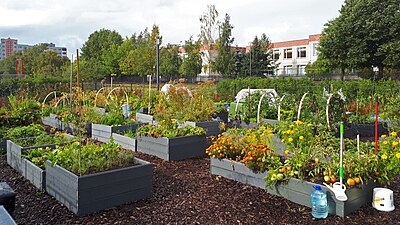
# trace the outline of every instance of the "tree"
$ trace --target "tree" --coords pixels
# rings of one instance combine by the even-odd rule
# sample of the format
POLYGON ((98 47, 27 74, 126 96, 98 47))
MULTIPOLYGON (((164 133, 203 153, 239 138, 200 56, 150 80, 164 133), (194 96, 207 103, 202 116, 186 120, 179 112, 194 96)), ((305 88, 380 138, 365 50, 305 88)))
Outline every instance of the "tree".
POLYGON ((226 13, 224 21, 220 26, 221 33, 217 41, 217 45, 218 55, 213 63, 211 61, 212 70, 217 72, 222 75, 232 75, 235 71, 235 52, 231 46, 233 43, 234 39, 232 36, 232 31, 233 27, 230 23, 230 16, 226 13))
POLYGON ((181 65, 179 69, 179 71, 181 75, 190 76, 195 76, 200 73, 201 73, 202 66, 202 62, 200 50, 200 41, 193 41, 192 37, 190 37, 189 40, 185 41, 185 45, 184 48, 186 52, 186 56, 185 56, 181 65))
POLYGON ((118 62, 119 61, 116 57, 115 50, 122 44, 123 40, 121 36, 118 32, 105 29, 102 29, 91 34, 81 49, 82 53, 81 58, 85 63, 84 65, 82 64, 82 69, 81 71, 82 77, 91 77, 97 79, 108 76, 112 73, 119 73, 118 62), (86 66, 92 69, 96 67, 95 74, 86 74, 89 73, 95 72, 91 70, 88 71, 84 69, 83 70, 83 66, 86 66))
POLYGON ((178 54, 178 47, 176 46, 168 46, 164 48, 161 48, 160 53, 160 75, 164 76, 168 76, 179 75, 179 69, 182 62, 182 61, 178 54))
MULTIPOLYGON (((210 51, 216 43, 216 40, 218 36, 219 21, 218 20, 218 12, 215 7, 215 5, 208 5, 207 8, 207 12, 206 12, 201 16, 200 17, 201 28, 200 39, 203 46, 205 47, 206 51, 210 51)), ((205 55, 206 59, 208 63, 212 62, 211 54, 209 53, 205 55)), ((209 75, 210 73, 210 65, 206 65, 205 72, 206 70, 209 75)))
POLYGON ((272 58, 271 46, 271 42, 266 34, 262 34, 260 40, 256 35, 250 46, 250 50, 245 56, 245 63, 243 67, 243 74, 248 74, 252 76, 263 76, 274 69, 274 62, 272 58), (251 68, 250 67, 251 64, 251 68), (250 72, 251 69, 251 73, 250 72))
POLYGON ((340 16, 327 24, 322 36, 319 50, 323 58, 328 60, 333 69, 340 69, 344 74, 344 70, 353 68, 361 70, 366 68, 370 70, 374 67, 379 68, 378 79, 382 78, 383 72, 385 67, 393 66, 390 59, 393 55, 387 52, 391 48, 387 46, 395 46, 400 37, 400 5, 397 0, 389 0, 385 1, 375 0, 346 0, 340 11, 340 16))

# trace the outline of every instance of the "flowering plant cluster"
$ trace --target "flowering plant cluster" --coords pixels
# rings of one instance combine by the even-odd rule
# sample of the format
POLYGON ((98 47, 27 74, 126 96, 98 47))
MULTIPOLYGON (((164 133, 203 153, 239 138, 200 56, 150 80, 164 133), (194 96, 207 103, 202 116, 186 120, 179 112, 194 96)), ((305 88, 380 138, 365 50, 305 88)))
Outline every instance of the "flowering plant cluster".
POLYGON ((264 127, 259 128, 246 130, 234 129, 222 134, 218 135, 218 137, 211 139, 215 142, 205 152, 210 156, 216 158, 225 158, 243 163, 255 172, 265 172, 271 164, 279 162, 279 158, 273 149, 268 146, 273 146, 272 137, 272 130, 264 127))

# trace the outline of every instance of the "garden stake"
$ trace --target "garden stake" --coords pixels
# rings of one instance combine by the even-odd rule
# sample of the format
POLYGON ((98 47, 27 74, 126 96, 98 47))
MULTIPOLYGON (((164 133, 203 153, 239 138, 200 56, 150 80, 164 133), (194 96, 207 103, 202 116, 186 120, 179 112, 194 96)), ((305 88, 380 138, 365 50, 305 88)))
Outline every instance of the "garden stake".
POLYGON ((340 182, 335 182, 333 185, 333 187, 331 187, 327 184, 324 181, 324 185, 333 192, 337 200, 342 201, 347 201, 348 198, 345 192, 346 191, 346 187, 343 183, 343 140, 344 130, 344 126, 343 122, 341 122, 340 127, 340 169, 339 173, 340 177, 340 182))
POLYGON ((357 134, 357 147, 358 159, 360 159, 360 136, 358 132, 357 134))
POLYGON ((378 96, 375 96, 375 121, 376 119, 375 124, 375 152, 378 153, 378 134, 379 130, 378 127, 379 123, 378 118, 378 111, 379 113, 378 108, 379 105, 378 100, 378 96))

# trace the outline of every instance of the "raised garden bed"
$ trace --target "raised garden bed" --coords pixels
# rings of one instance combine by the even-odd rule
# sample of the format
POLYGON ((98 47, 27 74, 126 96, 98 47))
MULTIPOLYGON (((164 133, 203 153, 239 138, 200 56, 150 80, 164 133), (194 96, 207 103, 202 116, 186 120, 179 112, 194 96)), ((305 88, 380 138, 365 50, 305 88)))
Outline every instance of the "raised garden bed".
POLYGON ((78 176, 57 165, 53 167, 50 161, 46 161, 46 189, 48 193, 54 197, 71 211, 80 216, 96 212, 105 209, 126 203, 146 198, 151 196, 153 187, 152 182, 153 166, 145 160, 135 159, 136 165, 124 168, 111 170, 83 176, 78 176))
POLYGON ((189 158, 201 156, 205 156, 206 142, 206 137, 194 135, 195 136, 187 136, 171 138, 160 137, 158 138, 143 136, 138 136, 137 145, 137 151, 156 156, 162 159, 167 160, 183 160, 189 158))
POLYGON ((13 219, 7 211, 1 204, 0 206, 0 219, 1 225, 16 225, 15 221, 13 219))
POLYGON ((114 143, 119 144, 122 148, 134 151, 137 151, 137 140, 133 138, 125 136, 120 134, 114 133, 112 133, 112 138, 113 136, 114 143))
POLYGON ((91 130, 92 138, 95 140, 102 141, 100 142, 108 143, 113 133, 126 133, 130 131, 135 132, 138 126, 138 124, 133 124, 117 126, 111 126, 99 124, 92 124, 91 130))
POLYGON ((57 129, 58 130, 62 130, 63 128, 62 124, 64 123, 55 117, 58 117, 54 114, 50 114, 49 117, 43 117, 42 119, 42 123, 45 125, 53 127, 57 129))
MULTIPOLYGON (((241 163, 232 161, 225 159, 216 159, 211 157, 210 168, 211 174, 220 176, 246 184, 258 187, 266 190, 270 193, 276 195, 281 196, 293 202, 309 207, 311 207, 311 202, 310 198, 313 188, 314 183, 302 181, 292 177, 287 183, 281 183, 277 184, 271 188, 266 188, 264 178, 268 172, 260 173, 255 173, 241 163)), ((348 189, 346 193, 348 200, 344 202, 338 201, 330 191, 326 187, 322 186, 323 191, 327 193, 329 209, 329 213, 344 217, 357 210, 364 205, 372 201, 372 194, 373 188, 377 186, 374 182, 370 182, 363 185, 361 189, 355 188, 348 189)))
POLYGON ((206 132, 206 135, 209 136, 215 136, 221 133, 221 131, 219 128, 220 123, 217 121, 196 122, 195 122, 187 121, 183 124, 195 127, 199 127, 203 128, 206 132))

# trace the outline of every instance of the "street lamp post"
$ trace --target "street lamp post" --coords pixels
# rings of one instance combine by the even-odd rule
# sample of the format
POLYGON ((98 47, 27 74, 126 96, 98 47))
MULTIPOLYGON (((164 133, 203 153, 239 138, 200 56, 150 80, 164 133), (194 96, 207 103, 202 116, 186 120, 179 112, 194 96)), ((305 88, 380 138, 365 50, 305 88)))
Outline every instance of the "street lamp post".
POLYGON ((159 77, 159 51, 160 39, 157 35, 156 40, 156 78, 157 86, 157 90, 160 90, 159 77))

